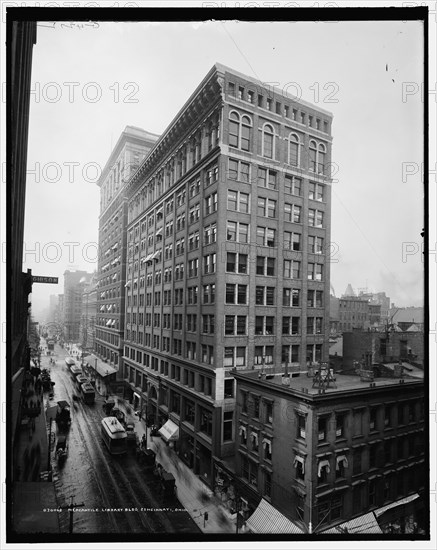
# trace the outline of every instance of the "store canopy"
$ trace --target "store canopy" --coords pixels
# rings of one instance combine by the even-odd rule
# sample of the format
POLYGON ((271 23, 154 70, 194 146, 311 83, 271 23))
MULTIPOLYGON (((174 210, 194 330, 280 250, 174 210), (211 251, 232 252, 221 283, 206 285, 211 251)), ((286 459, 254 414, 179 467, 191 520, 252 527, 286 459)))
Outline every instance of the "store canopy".
POLYGON ((349 533, 354 534, 363 534, 382 533, 382 530, 376 520, 374 513, 370 512, 338 525, 323 531, 320 533, 339 534, 345 534, 349 533))
POLYGON ((276 534, 291 533, 301 534, 305 532, 297 525, 287 518, 263 498, 255 511, 246 522, 246 526, 254 533, 272 533, 276 534))
POLYGON ((110 375, 115 373, 119 369, 103 361, 99 358, 94 355, 95 354, 90 354, 86 359, 87 365, 94 370, 103 378, 110 375))
POLYGON ((374 511, 375 516, 378 517, 388 510, 395 507, 407 504, 420 497, 418 493, 414 493, 414 494, 408 496, 397 501, 393 502, 374 511))
POLYGON ((177 440, 179 437, 179 428, 173 421, 169 420, 167 420, 167 422, 160 428, 159 432, 165 441, 170 441, 177 440))

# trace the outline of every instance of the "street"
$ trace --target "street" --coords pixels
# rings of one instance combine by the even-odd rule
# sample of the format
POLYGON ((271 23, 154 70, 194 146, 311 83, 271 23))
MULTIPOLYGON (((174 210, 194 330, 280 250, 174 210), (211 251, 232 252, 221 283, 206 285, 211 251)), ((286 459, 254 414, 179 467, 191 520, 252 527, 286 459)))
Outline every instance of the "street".
MULTIPOLYGON (((74 504, 73 533, 185 533, 198 533, 199 529, 175 496, 163 498, 159 489, 159 482, 152 469, 146 470, 137 462, 134 445, 125 455, 111 455, 103 442, 100 429, 101 421, 104 416, 102 405, 105 399, 96 392, 96 399, 94 405, 87 405, 81 400, 73 402, 73 396, 76 392, 75 383, 65 363, 66 351, 57 344, 53 356, 57 365, 49 365, 49 357, 42 357, 42 367, 50 367, 51 377, 54 382, 54 397, 49 406, 56 405, 57 401, 66 400, 71 406, 72 421, 68 433, 68 456, 64 464, 59 465, 54 457, 55 437, 52 437, 52 463, 56 494, 61 508, 74 504)), ((69 513, 66 508, 60 513, 61 531, 68 531, 69 513)), ((56 425, 53 421, 52 430, 56 432, 56 425)))

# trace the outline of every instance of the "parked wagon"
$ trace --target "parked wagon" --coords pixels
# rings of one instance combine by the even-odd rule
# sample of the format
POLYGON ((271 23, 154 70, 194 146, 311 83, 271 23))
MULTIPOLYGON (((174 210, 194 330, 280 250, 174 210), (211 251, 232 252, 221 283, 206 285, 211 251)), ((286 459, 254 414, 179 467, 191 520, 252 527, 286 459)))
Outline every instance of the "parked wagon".
POLYGON ((68 455, 68 445, 66 436, 62 435, 61 435, 57 437, 56 449, 55 454, 59 464, 60 464, 64 463, 68 455))
POLYGON ((67 430, 71 423, 70 404, 66 401, 59 401, 57 405, 57 411, 55 419, 58 426, 59 430, 67 430))

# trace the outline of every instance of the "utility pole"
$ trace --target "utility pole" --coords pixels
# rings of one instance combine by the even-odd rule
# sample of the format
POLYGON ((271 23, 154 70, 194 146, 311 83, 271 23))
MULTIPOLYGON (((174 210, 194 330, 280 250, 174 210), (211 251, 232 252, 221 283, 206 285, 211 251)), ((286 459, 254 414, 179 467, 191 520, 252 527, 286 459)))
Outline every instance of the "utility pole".
POLYGON ((69 534, 73 534, 73 512, 74 508, 79 507, 83 507, 85 503, 74 503, 73 501, 73 494, 70 498, 70 504, 65 506, 62 506, 61 509, 68 509, 69 511, 69 534))

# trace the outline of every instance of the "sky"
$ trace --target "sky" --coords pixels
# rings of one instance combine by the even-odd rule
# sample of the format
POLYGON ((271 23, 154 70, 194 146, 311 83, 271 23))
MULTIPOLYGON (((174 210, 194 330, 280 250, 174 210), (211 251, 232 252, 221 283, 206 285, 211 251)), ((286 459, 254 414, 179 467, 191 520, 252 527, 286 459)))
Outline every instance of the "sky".
POLYGON ((25 229, 24 269, 31 268, 35 275, 59 276, 59 285, 35 285, 32 299, 35 311, 48 305, 48 295, 63 293, 63 274, 66 269, 84 269, 91 272, 96 268, 99 204, 98 176, 124 128, 130 124, 160 135, 216 61, 282 89, 333 113, 333 158, 331 260, 331 283, 336 295, 341 296, 350 282, 355 290, 384 291, 397 306, 423 305, 422 237, 424 193, 421 169, 423 158, 423 105, 419 86, 423 79, 423 30, 420 22, 280 22, 213 21, 202 23, 91 23, 87 26, 40 23, 33 55, 25 229))

